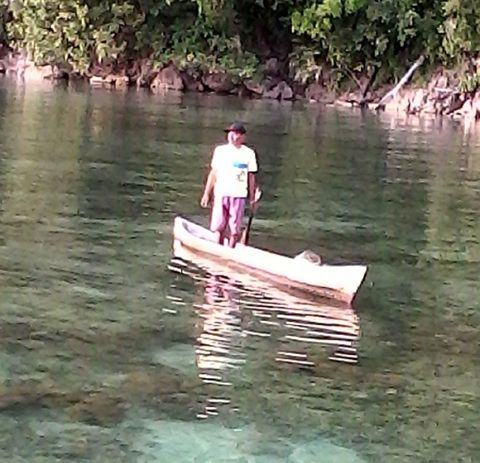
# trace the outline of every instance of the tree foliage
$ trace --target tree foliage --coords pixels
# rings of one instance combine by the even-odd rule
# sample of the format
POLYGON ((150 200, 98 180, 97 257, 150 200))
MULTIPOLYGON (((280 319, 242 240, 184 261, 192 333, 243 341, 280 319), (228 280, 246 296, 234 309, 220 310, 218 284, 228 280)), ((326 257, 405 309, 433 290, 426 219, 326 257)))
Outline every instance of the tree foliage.
MULTIPOLYGON (((268 57, 278 56, 291 63, 292 76, 305 80, 315 78, 324 64, 340 73, 369 75, 380 68, 389 77, 401 72, 421 54, 433 63, 450 64, 464 57, 474 58, 480 46, 480 3, 474 0, 93 0, 12 0, 4 5, 9 14, 5 22, 10 44, 28 51, 35 62, 67 64, 77 71, 86 72, 94 63, 106 61, 121 63, 136 57, 151 57, 157 63, 175 62, 179 67, 201 67, 207 70, 227 71, 240 76, 251 76, 268 57)), ((0 39, 3 26, 0 21, 0 39)))
POLYGON ((442 39, 442 47, 447 58, 453 60, 480 51, 480 3, 475 0, 446 0, 443 4, 443 21, 441 29, 442 39))
POLYGON ((9 11, 7 3, 0 3, 0 45, 6 44, 7 40, 7 36, 6 25, 7 24, 9 11))
MULTIPOLYGON (((425 53, 424 6, 421 1, 411 0, 325 0, 321 2, 312 1, 295 8, 291 17, 293 31, 308 38, 313 48, 320 50, 324 61, 335 67, 368 74, 371 70, 381 67, 393 73, 405 61, 412 60, 421 53, 425 53)), ((436 24, 431 24, 433 33, 436 24)))

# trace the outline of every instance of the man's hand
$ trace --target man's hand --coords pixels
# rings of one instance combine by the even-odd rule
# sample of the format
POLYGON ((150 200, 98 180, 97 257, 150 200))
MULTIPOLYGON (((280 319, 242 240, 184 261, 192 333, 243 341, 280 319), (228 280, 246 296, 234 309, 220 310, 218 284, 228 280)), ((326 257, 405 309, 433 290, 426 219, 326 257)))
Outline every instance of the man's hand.
POLYGON ((210 195, 204 193, 201 199, 200 204, 202 208, 208 208, 208 207, 210 200, 210 195))
POLYGON ((214 169, 211 169, 208 176, 207 180, 200 203, 200 204, 202 208, 207 208, 210 202, 211 197, 213 192, 216 180, 216 174, 214 169))
POLYGON ((254 192, 253 197, 250 198, 250 207, 253 212, 255 212, 258 206, 258 204, 262 196, 262 192, 260 188, 258 187, 256 187, 254 192))

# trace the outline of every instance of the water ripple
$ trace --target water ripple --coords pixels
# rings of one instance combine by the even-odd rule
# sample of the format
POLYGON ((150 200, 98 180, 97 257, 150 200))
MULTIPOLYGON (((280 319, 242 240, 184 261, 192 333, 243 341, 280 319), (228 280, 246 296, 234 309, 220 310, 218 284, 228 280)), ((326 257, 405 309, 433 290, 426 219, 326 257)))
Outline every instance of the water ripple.
MULTIPOLYGON (((183 257, 175 256, 169 264, 170 271, 194 279, 198 298, 192 307, 196 317, 195 361, 199 378, 206 384, 229 388, 234 380, 228 371, 246 368, 263 352, 264 358, 271 362, 273 368, 306 369, 314 372, 316 367, 327 358, 332 361, 353 364, 358 362, 358 344, 360 331, 358 315, 352 307, 329 301, 303 298, 251 277, 246 273, 233 273, 222 265, 196 255, 195 262, 186 259, 185 251, 181 251, 183 257)), ((231 403, 225 391, 220 402, 211 398, 201 417, 218 414, 218 403, 231 403)), ((170 292, 175 293, 175 287, 170 292)))

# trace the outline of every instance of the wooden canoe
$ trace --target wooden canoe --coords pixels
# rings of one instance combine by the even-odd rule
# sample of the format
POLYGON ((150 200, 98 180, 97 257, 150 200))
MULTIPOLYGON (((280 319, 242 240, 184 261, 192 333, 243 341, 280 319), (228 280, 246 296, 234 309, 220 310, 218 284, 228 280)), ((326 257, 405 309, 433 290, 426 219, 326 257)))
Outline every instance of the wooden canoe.
POLYGON ((221 261, 224 265, 233 270, 247 271, 251 274, 261 278, 265 278, 277 284, 350 304, 354 298, 367 273, 367 267, 362 265, 317 265, 301 259, 297 259, 256 248, 239 244, 234 248, 223 246, 215 242, 213 233, 207 229, 182 217, 176 217, 174 223, 174 253, 184 248, 194 253, 198 253, 213 260, 221 261))

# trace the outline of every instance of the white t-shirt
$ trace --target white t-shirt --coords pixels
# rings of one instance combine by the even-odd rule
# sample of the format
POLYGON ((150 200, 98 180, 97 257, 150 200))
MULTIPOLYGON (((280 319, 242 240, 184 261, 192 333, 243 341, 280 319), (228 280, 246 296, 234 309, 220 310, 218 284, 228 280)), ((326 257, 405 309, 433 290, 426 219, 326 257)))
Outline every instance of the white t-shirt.
POLYGON ((216 179, 214 193, 217 196, 227 196, 244 198, 248 196, 248 172, 257 172, 257 164, 256 155, 254 151, 243 144, 238 148, 231 144, 225 144, 216 147, 213 154, 211 165, 216 174, 216 179))

